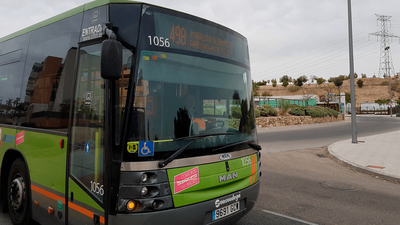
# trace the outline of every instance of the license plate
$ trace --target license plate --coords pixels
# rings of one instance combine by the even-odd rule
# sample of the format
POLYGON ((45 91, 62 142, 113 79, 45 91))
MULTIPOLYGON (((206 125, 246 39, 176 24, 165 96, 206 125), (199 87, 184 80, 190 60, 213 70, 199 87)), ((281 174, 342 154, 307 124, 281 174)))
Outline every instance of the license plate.
POLYGON ((223 207, 219 209, 214 210, 212 213, 213 218, 212 220, 214 221, 220 219, 229 215, 235 212, 240 210, 240 206, 239 202, 240 201, 236 202, 227 206, 223 207))

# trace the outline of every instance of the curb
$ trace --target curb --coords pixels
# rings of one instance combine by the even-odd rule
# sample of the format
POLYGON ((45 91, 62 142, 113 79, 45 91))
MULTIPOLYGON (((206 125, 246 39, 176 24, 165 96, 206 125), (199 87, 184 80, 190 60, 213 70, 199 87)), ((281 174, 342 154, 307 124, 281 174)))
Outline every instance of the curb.
POLYGON ((333 160, 339 164, 348 168, 354 171, 355 171, 368 175, 376 177, 374 178, 379 178, 385 180, 394 182, 400 184, 400 178, 389 175, 383 174, 385 173, 380 173, 376 171, 374 171, 366 167, 351 163, 344 159, 342 159, 338 156, 333 153, 332 152, 332 146, 336 143, 334 143, 330 145, 329 144, 327 152, 329 157, 333 160))

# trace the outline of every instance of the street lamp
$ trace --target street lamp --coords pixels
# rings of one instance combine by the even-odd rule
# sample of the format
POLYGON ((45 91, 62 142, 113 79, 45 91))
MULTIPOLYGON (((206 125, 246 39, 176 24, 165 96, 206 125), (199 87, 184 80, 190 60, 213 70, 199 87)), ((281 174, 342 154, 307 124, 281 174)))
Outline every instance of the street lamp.
MULTIPOLYGON (((392 101, 391 84, 391 78, 389 68, 389 52, 386 52, 387 59, 386 62, 387 66, 386 64, 386 69, 389 80, 389 85, 390 101, 390 105, 389 103, 390 111, 390 115, 392 118, 392 101)), ((389 51, 390 47, 391 46, 388 46, 383 50, 388 51, 389 51)))

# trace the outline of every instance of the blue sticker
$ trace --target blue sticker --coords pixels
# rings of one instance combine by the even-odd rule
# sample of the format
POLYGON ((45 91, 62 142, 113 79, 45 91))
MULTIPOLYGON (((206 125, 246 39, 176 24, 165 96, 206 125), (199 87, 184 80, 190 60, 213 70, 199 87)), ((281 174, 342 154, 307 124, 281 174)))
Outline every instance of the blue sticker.
POLYGON ((91 146, 90 148, 90 143, 87 142, 84 147, 84 150, 86 154, 89 154, 90 150, 91 146))
POLYGON ((154 154, 154 143, 150 141, 146 142, 147 141, 139 141, 139 147, 138 156, 153 156, 154 154))

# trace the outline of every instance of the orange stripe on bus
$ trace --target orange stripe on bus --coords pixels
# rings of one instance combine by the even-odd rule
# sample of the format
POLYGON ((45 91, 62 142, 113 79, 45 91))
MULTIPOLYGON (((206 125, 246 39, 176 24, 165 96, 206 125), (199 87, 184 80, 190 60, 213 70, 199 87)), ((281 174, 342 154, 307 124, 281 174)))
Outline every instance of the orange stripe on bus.
MULTIPOLYGON (((61 200, 65 205, 65 198, 59 196, 43 189, 38 187, 34 185, 31 185, 31 189, 35 191, 52 199, 57 200, 61 200)), ((68 203, 69 208, 70 208, 87 216, 91 218, 93 218, 94 214, 94 212, 90 212, 92 211, 86 209, 71 202, 68 203)), ((100 223, 105 224, 105 218, 102 216, 100 216, 100 223)))
POLYGON ((35 191, 52 199, 57 200, 62 200, 63 204, 65 204, 65 199, 57 195, 45 190, 38 187, 34 185, 31 185, 31 189, 35 191))
MULTIPOLYGON (((73 203, 70 202, 69 201, 68 206, 76 211, 77 211, 91 218, 93 218, 94 214, 93 212, 84 208, 73 203)), ((100 222, 104 224, 105 222, 105 218, 101 216, 100 217, 100 222)))

